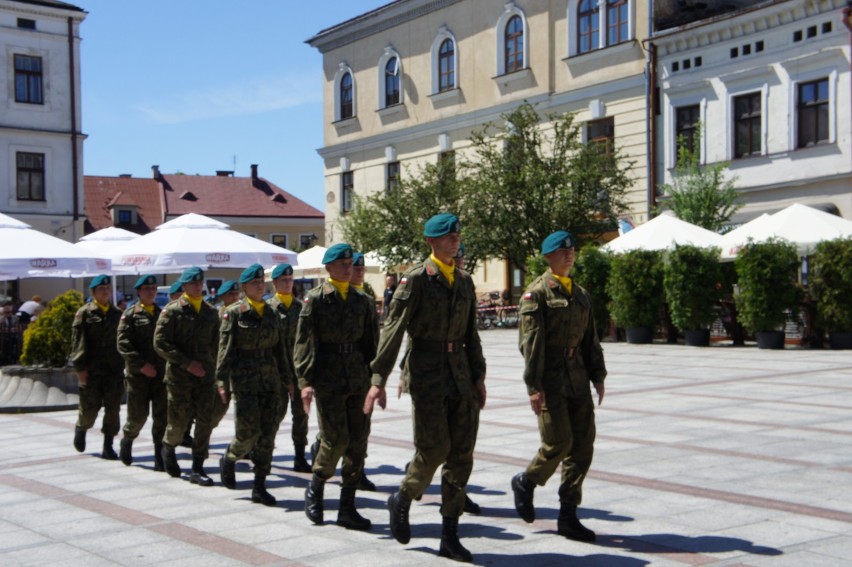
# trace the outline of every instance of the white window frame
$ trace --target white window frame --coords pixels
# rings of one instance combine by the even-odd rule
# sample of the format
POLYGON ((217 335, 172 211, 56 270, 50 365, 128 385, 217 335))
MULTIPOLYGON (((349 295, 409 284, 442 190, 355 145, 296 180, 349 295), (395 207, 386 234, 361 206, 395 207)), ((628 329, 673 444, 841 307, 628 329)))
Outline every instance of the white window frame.
POLYGON ((403 66, 402 59, 397 51, 391 46, 387 46, 384 51, 378 62, 378 75, 379 109, 381 109, 404 104, 403 66), (395 57, 397 61, 397 76, 399 80, 399 102, 391 106, 386 104, 386 89, 385 72, 388 62, 395 57))
POLYGON ((299 247, 302 248, 302 241, 303 237, 307 237, 309 241, 309 247, 315 245, 318 240, 317 235, 313 233, 299 233, 299 247))
POLYGON ((823 79, 828 80, 828 104, 829 114, 828 118, 829 140, 822 144, 837 144, 837 89, 839 74, 836 68, 821 68, 790 75, 789 94, 789 115, 792 121, 790 125, 789 150, 794 151, 808 149, 798 147, 798 92, 800 84, 823 79))
POLYGON ((269 242, 274 245, 281 246, 274 242, 275 237, 279 237, 284 236, 284 244, 283 248, 289 248, 289 235, 286 233, 270 233, 269 238, 269 242))
POLYGON ((460 88, 459 61, 459 45, 455 37, 452 33, 446 26, 442 26, 439 30, 433 42, 431 49, 431 64, 432 72, 431 91, 432 95, 437 95, 456 90, 460 88), (439 54, 440 46, 447 39, 451 40, 454 48, 453 54, 454 76, 454 83, 452 87, 443 92, 439 91, 440 81, 439 54))
POLYGON ((672 170, 677 166, 677 154, 676 109, 681 107, 699 105, 699 119, 702 126, 699 137, 699 164, 706 164, 706 142, 708 133, 707 122, 707 96, 704 92, 686 95, 674 95, 666 94, 665 115, 666 132, 665 139, 665 169, 672 170))
POLYGON ((760 122, 761 126, 760 143, 760 156, 765 156, 768 152, 768 96, 769 86, 766 82, 762 84, 727 92, 727 102, 726 107, 727 115, 725 123, 727 136, 726 145, 726 161, 746 159, 752 156, 735 157, 735 145, 734 141, 735 133, 735 114, 734 101, 737 97, 760 92, 761 110, 761 118, 760 122))
MULTIPOLYGON (((577 10, 581 0, 568 0, 567 13, 568 30, 567 39, 568 43, 567 48, 568 57, 584 55, 606 47, 611 47, 607 43, 607 7, 606 0, 598 0, 598 14, 600 27, 598 37, 599 42, 598 46, 590 51, 581 53, 578 50, 578 31, 577 10)), ((636 38, 636 0, 628 0, 628 37, 623 41, 612 45, 620 45, 631 41, 636 38)))
POLYGON ((351 120, 357 118, 357 86, 354 72, 348 64, 344 61, 339 64, 338 69, 334 77, 333 85, 334 91, 334 121, 338 122, 342 120, 351 120), (340 91, 341 82, 343 78, 348 73, 352 80, 352 117, 342 118, 342 113, 340 91))
POLYGON ((510 1, 506 3, 504 11, 501 14, 496 26, 497 46, 496 66, 497 70, 496 76, 501 76, 506 74, 505 57, 505 51, 506 47, 505 36, 506 27, 510 19, 514 16, 518 16, 521 18, 523 33, 523 62, 522 69, 529 69, 529 28, 527 19, 523 11, 510 1))

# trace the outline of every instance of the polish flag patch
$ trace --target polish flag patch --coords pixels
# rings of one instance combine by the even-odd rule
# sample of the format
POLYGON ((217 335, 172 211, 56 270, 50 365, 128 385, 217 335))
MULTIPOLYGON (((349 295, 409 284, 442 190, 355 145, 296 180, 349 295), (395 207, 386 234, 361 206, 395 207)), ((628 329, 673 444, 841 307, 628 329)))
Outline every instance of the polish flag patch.
POLYGON ((524 300, 531 300, 533 299, 533 295, 531 292, 527 292, 523 297, 524 300))
POLYGON ((403 285, 407 284, 408 280, 407 277, 403 277, 400 282, 401 285, 403 285))

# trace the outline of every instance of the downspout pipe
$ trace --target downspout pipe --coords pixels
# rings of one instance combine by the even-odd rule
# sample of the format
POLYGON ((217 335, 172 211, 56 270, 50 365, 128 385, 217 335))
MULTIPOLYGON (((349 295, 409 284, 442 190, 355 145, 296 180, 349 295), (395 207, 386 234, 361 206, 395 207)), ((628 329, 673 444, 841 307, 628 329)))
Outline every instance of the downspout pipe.
MULTIPOLYGON (((75 81, 76 67, 76 62, 74 54, 74 43, 73 20, 72 16, 67 18, 68 38, 69 68, 69 79, 71 126, 71 142, 72 172, 73 220, 78 221, 80 217, 79 204, 79 186, 78 177, 79 173, 78 162, 78 136, 76 102, 76 85, 75 81)), ((72 232, 76 231, 72 228, 72 232)), ((76 233, 74 237, 76 240, 76 233)))

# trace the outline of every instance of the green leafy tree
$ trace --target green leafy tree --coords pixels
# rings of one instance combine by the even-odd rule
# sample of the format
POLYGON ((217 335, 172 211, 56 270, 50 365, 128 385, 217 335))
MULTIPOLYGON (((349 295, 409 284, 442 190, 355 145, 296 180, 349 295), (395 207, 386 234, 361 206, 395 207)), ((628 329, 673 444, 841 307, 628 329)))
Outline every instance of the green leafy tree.
POLYGON ((672 175, 672 182, 661 186, 664 196, 663 207, 672 210, 678 218, 715 232, 723 232, 732 217, 744 204, 738 202, 739 194, 735 187, 736 177, 726 177, 725 172, 729 164, 723 163, 702 166, 700 162, 698 148, 690 149, 683 139, 679 137, 677 165, 672 175))
POLYGON ((83 297, 77 290, 70 290, 53 299, 43 313, 32 323, 28 326, 24 334, 21 362, 26 365, 32 365, 41 364, 53 367, 65 367, 71 351, 71 328, 76 312, 83 304, 83 297))
POLYGON ((607 285, 610 277, 612 256, 593 243, 589 243, 579 251, 573 271, 573 276, 579 284, 585 288, 591 295, 596 326, 599 336, 603 337, 609 330, 610 313, 608 308, 611 298, 607 290, 607 285))

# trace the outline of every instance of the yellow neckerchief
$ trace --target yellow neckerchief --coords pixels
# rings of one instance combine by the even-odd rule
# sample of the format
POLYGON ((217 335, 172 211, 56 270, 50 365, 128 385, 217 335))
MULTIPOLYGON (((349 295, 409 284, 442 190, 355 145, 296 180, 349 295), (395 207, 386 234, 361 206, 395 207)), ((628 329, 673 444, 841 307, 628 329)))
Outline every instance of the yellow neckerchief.
POLYGON ((364 291, 364 287, 363 283, 361 284, 349 284, 353 287, 358 290, 363 292, 364 291))
POLYGON ((183 298, 195 309, 196 313, 200 313, 201 308, 201 304, 203 301, 203 297, 199 296, 198 298, 193 298, 184 293, 183 298))
POLYGON ((337 290, 340 294, 345 301, 348 294, 350 283, 348 282, 340 282, 333 279, 329 277, 328 282, 332 284, 337 290))
POLYGON ((109 304, 103 304, 93 298, 93 301, 98 308, 102 311, 102 313, 106 314, 109 309, 109 304))
POLYGON ((451 264, 446 264, 439 260, 433 253, 430 257, 432 261, 436 264, 441 272, 445 277, 451 287, 454 285, 455 260, 453 259, 451 264))
POLYGON ((248 297, 246 297, 247 301, 256 312, 260 316, 262 316, 263 310, 266 304, 263 300, 259 301, 255 301, 248 297))
POLYGON ((293 301, 293 294, 284 294, 277 291, 276 296, 283 305, 288 309, 290 308, 293 301))
POLYGON ((154 314, 154 305, 145 305, 140 302, 140 306, 147 312, 149 316, 153 316, 154 314))
POLYGON ((562 285, 565 289, 570 296, 572 292, 572 280, 570 276, 566 276, 564 277, 556 275, 551 272, 554 278, 558 280, 562 285))

